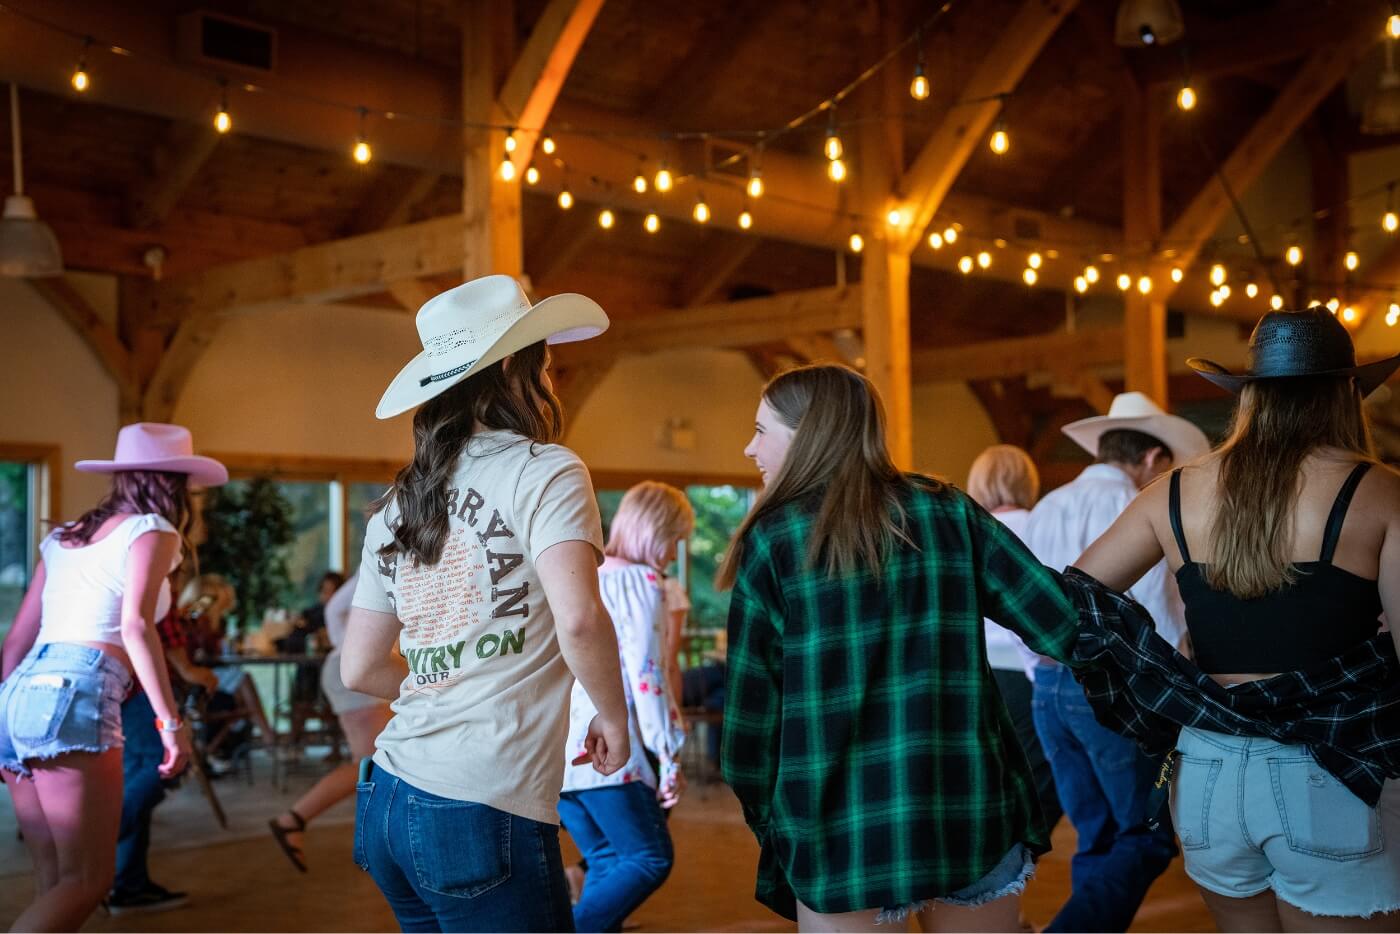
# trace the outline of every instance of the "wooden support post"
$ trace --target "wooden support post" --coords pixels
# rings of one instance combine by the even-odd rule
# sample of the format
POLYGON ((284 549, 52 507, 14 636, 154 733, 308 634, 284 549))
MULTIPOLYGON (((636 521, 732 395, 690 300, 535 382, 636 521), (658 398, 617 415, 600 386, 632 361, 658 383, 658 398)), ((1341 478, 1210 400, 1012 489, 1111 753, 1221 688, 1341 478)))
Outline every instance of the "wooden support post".
POLYGON ((1165 287, 1170 281, 1156 257, 1161 225, 1160 96, 1125 79, 1123 108, 1124 252, 1133 285, 1124 295, 1124 354, 1126 389, 1144 393, 1165 409, 1167 405, 1166 310, 1165 287), (1150 294, 1142 294, 1136 285, 1144 275, 1155 284, 1150 294))
POLYGON ((465 223, 463 278, 468 280, 495 273, 520 277, 523 273, 523 254, 520 181, 503 181, 498 170, 505 155, 505 131, 499 128, 506 120, 496 103, 498 50, 495 35, 495 21, 501 14, 495 0, 466 0, 463 4, 462 39, 462 115, 468 126, 464 131, 463 208, 465 223))

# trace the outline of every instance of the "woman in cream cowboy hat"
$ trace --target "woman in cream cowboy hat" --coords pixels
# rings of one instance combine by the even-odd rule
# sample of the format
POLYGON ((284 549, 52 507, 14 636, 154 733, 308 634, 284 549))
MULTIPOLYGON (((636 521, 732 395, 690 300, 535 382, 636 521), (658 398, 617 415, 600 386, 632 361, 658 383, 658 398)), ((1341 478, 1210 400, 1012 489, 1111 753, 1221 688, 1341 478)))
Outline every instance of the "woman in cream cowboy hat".
POLYGON ((608 775, 629 760, 627 712, 613 627, 599 596, 597 568, 603 549, 600 518, 587 470, 575 454, 559 444, 563 417, 549 379, 550 345, 597 336, 609 325, 603 310, 582 295, 560 294, 533 305, 510 276, 486 276, 437 295, 421 308, 415 320, 423 349, 393 378, 376 411, 384 419, 414 408, 414 457, 372 508, 340 665, 347 688, 391 700, 394 715, 360 769, 354 859, 374 877, 404 929, 479 930, 570 930, 573 924, 558 842, 557 809, 572 679, 576 676, 599 710, 580 760, 608 775))
POLYGON ((217 485, 228 481, 226 469, 214 459, 193 455, 190 431, 177 425, 142 423, 120 429, 114 459, 78 461, 78 471, 112 474, 111 491, 77 520, 55 529, 40 545, 41 560, 0 652, 0 762, 36 872, 36 898, 13 924, 17 930, 76 930, 104 897, 112 880, 123 797, 122 705, 135 679, 152 705, 165 754, 158 767, 161 777, 172 777, 184 769, 190 752, 190 735, 180 718, 154 625, 171 607, 169 576, 180 563, 181 545, 191 517, 188 484, 217 485))

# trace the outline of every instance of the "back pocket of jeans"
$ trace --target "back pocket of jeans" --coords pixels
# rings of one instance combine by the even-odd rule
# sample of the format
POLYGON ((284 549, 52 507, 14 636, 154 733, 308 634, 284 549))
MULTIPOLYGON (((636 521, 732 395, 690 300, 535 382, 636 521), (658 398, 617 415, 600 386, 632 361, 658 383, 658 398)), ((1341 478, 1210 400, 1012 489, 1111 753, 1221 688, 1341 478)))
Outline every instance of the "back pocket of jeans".
POLYGON ((511 815, 482 804, 432 799, 408 795, 408 825, 411 853, 418 882, 423 888, 438 894, 454 897, 476 897, 507 881, 511 873, 511 815))
POLYGON ((369 863, 365 843, 365 836, 368 832, 366 821, 367 810, 374 790, 374 782, 370 781, 356 783, 356 810, 352 849, 352 860, 361 870, 369 871, 369 863))
POLYGON ((1172 819, 1183 850, 1203 849, 1209 847, 1210 810, 1213 794, 1223 763, 1223 759, 1186 756, 1178 752, 1175 781, 1171 802, 1172 819))
POLYGON ((10 733, 18 740, 28 745, 37 746, 48 744, 57 738, 75 698, 77 689, 70 678, 52 673, 38 673, 30 675, 12 696, 13 708, 10 714, 10 733))
POLYGON ((1381 851, 1384 845, 1379 812, 1367 805, 1310 757, 1268 759, 1272 786, 1289 847, 1294 851, 1339 861, 1363 858, 1381 851))

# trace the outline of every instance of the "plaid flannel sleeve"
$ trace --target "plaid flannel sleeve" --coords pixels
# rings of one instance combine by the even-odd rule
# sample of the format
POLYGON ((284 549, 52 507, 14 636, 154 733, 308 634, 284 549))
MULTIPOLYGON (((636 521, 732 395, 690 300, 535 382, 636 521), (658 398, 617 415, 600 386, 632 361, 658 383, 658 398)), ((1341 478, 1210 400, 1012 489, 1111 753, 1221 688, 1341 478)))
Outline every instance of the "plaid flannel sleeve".
POLYGON ((721 771, 740 801, 749 825, 761 842, 766 833, 777 777, 782 710, 782 664, 781 597, 767 543, 752 529, 744 541, 744 553, 732 594, 728 622, 727 679, 722 738, 721 771))
POLYGON ((1033 651, 1069 665, 1076 664, 1072 657, 1078 626, 1076 609, 1061 585, 1059 575, 1039 562, 1017 536, 969 499, 969 516, 979 572, 977 587, 983 615, 1015 632, 1033 651))

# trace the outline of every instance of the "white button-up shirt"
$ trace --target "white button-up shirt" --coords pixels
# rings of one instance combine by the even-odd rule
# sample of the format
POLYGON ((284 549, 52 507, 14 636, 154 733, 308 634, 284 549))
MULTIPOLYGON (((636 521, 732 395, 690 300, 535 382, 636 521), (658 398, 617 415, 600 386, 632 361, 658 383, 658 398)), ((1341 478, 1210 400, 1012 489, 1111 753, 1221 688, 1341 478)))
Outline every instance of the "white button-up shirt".
MULTIPOLYGON (((1047 494, 1031 512, 1022 539, 1038 560, 1055 570, 1062 571, 1077 560, 1087 548, 1108 529, 1139 492, 1132 478, 1118 467, 1107 464, 1095 464, 1086 468, 1074 481, 1047 494)), ((1171 645, 1179 648, 1185 631, 1184 610, 1175 582, 1171 577, 1165 559, 1152 568, 1127 592, 1150 613, 1160 635, 1171 645)))

